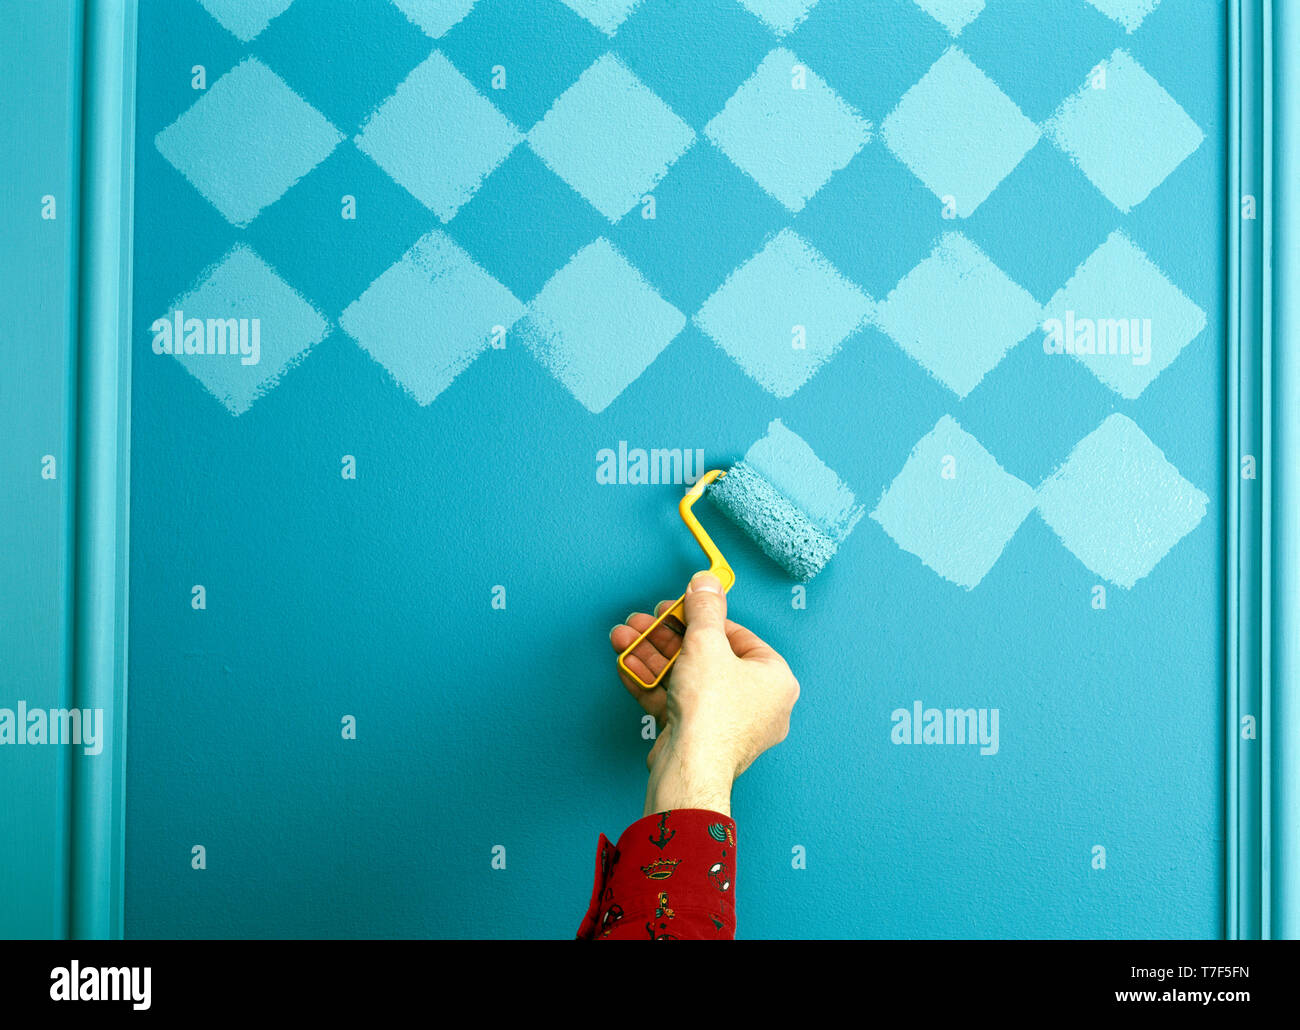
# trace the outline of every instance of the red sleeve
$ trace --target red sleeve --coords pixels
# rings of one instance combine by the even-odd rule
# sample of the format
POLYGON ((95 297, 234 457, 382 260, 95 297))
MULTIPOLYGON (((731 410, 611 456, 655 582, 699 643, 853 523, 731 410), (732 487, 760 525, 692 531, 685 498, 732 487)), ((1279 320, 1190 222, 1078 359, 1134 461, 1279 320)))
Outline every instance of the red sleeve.
POLYGON ((590 904, 576 939, 611 940, 734 939, 736 828, 732 819, 712 810, 686 809, 659 813, 639 819, 626 829, 615 846, 601 833, 598 843, 594 885, 590 904))

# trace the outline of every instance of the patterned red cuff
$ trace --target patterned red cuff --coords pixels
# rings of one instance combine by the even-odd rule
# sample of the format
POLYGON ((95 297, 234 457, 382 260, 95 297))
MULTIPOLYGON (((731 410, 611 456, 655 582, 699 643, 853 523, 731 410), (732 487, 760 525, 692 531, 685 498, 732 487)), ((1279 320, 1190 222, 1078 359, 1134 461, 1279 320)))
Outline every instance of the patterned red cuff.
POLYGON ((734 821, 721 813, 696 808, 658 813, 642 818, 627 828, 614 846, 603 834, 599 836, 593 892, 588 911, 577 934, 577 939, 735 939, 735 909, 736 829, 734 821))

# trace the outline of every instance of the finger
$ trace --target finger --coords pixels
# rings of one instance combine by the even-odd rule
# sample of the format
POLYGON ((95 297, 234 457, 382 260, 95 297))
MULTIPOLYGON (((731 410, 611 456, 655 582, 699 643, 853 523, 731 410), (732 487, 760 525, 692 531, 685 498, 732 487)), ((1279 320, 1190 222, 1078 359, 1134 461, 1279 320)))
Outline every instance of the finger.
POLYGON ((691 648, 713 648, 726 643, 726 600, 720 582, 710 572, 700 572, 693 577, 687 589, 684 601, 686 629, 684 646, 691 648))
MULTIPOLYGON (((647 638, 666 659, 677 653, 681 648, 685 627, 676 617, 670 615, 651 631, 647 638)), ((629 623, 638 633, 643 632, 655 621, 649 616, 637 614, 629 618, 629 623)), ((658 608, 656 619, 663 613, 663 603, 658 608)), ((669 606, 676 602, 668 602, 669 606)))
POLYGON ((644 660, 632 653, 623 660, 632 675, 628 675, 623 668, 619 666, 619 673, 629 691, 639 699, 653 691, 644 685, 654 681, 655 675, 644 660))
POLYGON ((776 654, 774 650, 753 632, 737 623, 727 619, 725 626, 725 632, 734 654, 738 657, 745 659, 759 659, 769 657, 776 654))
MULTIPOLYGON (((653 716, 661 727, 666 717, 666 696, 663 687, 648 689, 641 683, 639 683, 620 666, 616 666, 619 678, 624 687, 637 701, 645 711, 653 716)), ((620 654, 635 638, 638 632, 628 625, 619 625, 612 630, 610 636, 611 642, 620 654)), ((634 653, 625 660, 628 666, 636 676, 647 682, 653 681, 654 675, 647 664, 634 653)))
MULTIPOLYGON (((677 615, 669 615, 664 620, 664 625, 668 627, 679 637, 684 636, 685 630, 685 625, 677 615)), ((656 617, 661 616, 665 609, 669 608, 677 603, 676 600, 663 600, 657 605, 655 611, 656 617)))
POLYGON ((635 641, 640 634, 639 630, 633 628, 630 621, 637 616, 629 616, 629 623, 620 624, 612 628, 609 635, 610 643, 614 650, 620 654, 635 641))
MULTIPOLYGON (((618 671, 620 680, 625 688, 645 711, 654 717, 658 727, 662 729, 666 718, 666 691, 661 685, 650 690, 638 683, 620 668, 618 671)), ((629 663, 634 669, 637 663, 635 659, 629 658, 629 663)), ((639 671, 636 675, 643 675, 645 671, 639 671)))
MULTIPOLYGON (((611 646, 620 653, 627 649, 654 621, 654 617, 644 613, 635 613, 629 615, 625 624, 614 628, 610 635, 611 646)), ((665 658, 670 658, 679 651, 682 643, 682 635, 669 626, 666 619, 647 636, 646 641, 656 649, 665 658)), ((643 649, 639 647, 637 653, 646 657, 643 649)))
MULTIPOLYGON (((671 655, 666 655, 648 638, 640 641, 625 659, 628 666, 648 683, 653 681, 665 668, 671 655)), ((621 655, 635 642, 651 621, 651 617, 640 612, 628 617, 635 625, 626 624, 615 627, 610 634, 611 643, 621 655)), ((675 647, 671 653, 676 653, 675 647)))

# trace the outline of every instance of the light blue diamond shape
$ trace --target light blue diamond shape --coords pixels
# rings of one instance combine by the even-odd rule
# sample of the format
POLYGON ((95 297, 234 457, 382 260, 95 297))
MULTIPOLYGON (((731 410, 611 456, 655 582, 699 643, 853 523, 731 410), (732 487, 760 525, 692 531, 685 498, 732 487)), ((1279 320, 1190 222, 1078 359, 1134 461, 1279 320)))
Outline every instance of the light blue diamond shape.
POLYGON ((1203 311, 1177 288, 1122 231, 1116 230, 1079 268, 1043 309, 1044 349, 1052 353, 1072 353, 1104 383, 1126 399, 1135 399, 1205 327, 1207 319, 1203 311))
POLYGON ((1042 309, 1030 294, 1004 274, 981 250, 959 233, 950 233, 941 238, 931 255, 913 269, 878 307, 875 322, 915 360, 963 399, 1010 350, 1037 327, 1042 309))
POLYGON ((977 440, 946 415, 916 444, 903 468, 882 495, 872 516, 901 548, 913 554, 942 577, 969 590, 974 588, 986 575, 1035 504, 1034 489, 1005 471, 977 440))
POLYGON ((244 43, 248 43, 261 33, 273 19, 279 16, 292 4, 293 0, 199 0, 202 6, 225 28, 244 43))
POLYGON ((496 338, 504 341, 504 334, 523 312, 523 305, 504 287, 479 266, 447 235, 436 228, 417 241, 397 262, 378 277, 342 313, 339 324, 421 405, 429 405, 496 338))
POLYGON ((527 345, 544 367, 593 414, 602 411, 649 366, 685 325, 685 317, 655 291, 603 236, 579 251, 564 268, 555 273, 529 305, 520 327, 527 345))
POLYGON ((956 38, 985 8, 985 0, 913 0, 917 5, 939 22, 956 38))
POLYGON ((230 222, 242 228, 329 155, 344 138, 320 113, 304 101, 264 64, 250 56, 218 80, 188 110, 155 137, 156 148, 230 222))
POLYGON ((763 21, 778 36, 786 35, 801 23, 819 0, 740 0, 740 3, 763 21))
POLYGON ((1200 523, 1207 511, 1208 497, 1184 478, 1134 422, 1123 414, 1113 414, 1076 446, 1062 467, 1038 488, 1039 513, 1067 547, 1091 572, 1128 589, 1152 571, 1173 546, 1200 523))
POLYGON ((522 139, 520 132, 436 49, 425 61, 418 65, 363 125, 355 145, 444 222, 449 221, 522 139))
POLYGON ((438 39, 468 15, 478 0, 391 0, 409 20, 431 38, 438 39))
POLYGON ((1049 138, 1064 151, 1096 187, 1122 211, 1127 212, 1140 203, 1203 143, 1204 133, 1169 94, 1126 52, 1118 48, 1101 66, 1105 70, 1104 89, 1092 84, 1102 80, 1093 73, 1078 92, 1068 97, 1044 127, 1049 138))
MULTIPOLYGON (((317 310, 288 285, 246 244, 237 244, 225 257, 202 273, 195 287, 174 301, 162 318, 174 322, 179 311, 187 333, 189 320, 199 319, 203 353, 175 353, 175 358, 235 416, 245 413, 257 399, 274 387, 283 373, 300 361, 326 335, 327 323, 317 310), (232 328, 240 329, 246 352, 235 353, 230 345, 232 328), (230 320, 246 320, 246 325, 232 326, 230 320)), ((157 321, 149 328, 157 333, 157 321)))
POLYGON ((695 132, 613 55, 607 53, 591 65, 556 101, 528 135, 528 143, 545 164, 612 222, 617 221, 662 179, 669 168, 695 140, 695 132))
POLYGON ((765 389, 781 398, 792 396, 867 318, 873 309, 869 298, 845 278, 817 251, 789 229, 780 231, 752 258, 733 271, 724 284, 707 299, 695 317, 696 324, 765 389))
POLYGON ((705 134, 729 159, 792 212, 796 212, 862 149, 870 138, 870 123, 864 120, 820 78, 787 49, 777 48, 767 55, 750 78, 740 86, 717 115, 705 126, 705 134))
POLYGON ((1039 139, 1039 130, 989 77, 956 47, 948 49, 921 79, 908 90, 882 124, 881 135, 889 149, 939 198, 952 197, 957 215, 968 218, 1018 164, 1039 139))
POLYGON ((613 36, 624 21, 641 2, 641 0, 562 0, 563 3, 608 35, 613 36))
POLYGON ((1087 0, 1097 9, 1123 26, 1129 34, 1134 32, 1142 22, 1159 4, 1161 0, 1087 0))

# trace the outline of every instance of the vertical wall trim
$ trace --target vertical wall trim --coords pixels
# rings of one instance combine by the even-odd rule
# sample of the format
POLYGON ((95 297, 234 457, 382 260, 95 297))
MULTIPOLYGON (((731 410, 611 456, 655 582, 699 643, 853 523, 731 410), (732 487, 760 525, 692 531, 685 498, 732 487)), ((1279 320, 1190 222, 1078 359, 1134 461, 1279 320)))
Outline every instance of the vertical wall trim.
POLYGON ((1294 195, 1300 178, 1300 22, 1295 3, 1275 3, 1274 9, 1271 88, 1273 97, 1272 182, 1285 185, 1272 196, 1273 240, 1285 241, 1274 256, 1272 307, 1272 380, 1273 394, 1272 453, 1278 458, 1273 469, 1271 621, 1272 661, 1270 737, 1271 821, 1271 864, 1270 931, 1273 938, 1300 938, 1300 407, 1300 263, 1295 250, 1300 237, 1300 208, 1294 195))
POLYGON ((1226 762, 1225 935, 1231 939, 1256 939, 1264 934, 1266 869, 1263 759, 1268 730, 1264 679, 1266 655, 1262 612, 1266 612, 1263 527, 1266 519, 1267 443, 1262 434, 1266 422, 1264 357, 1266 256, 1263 231, 1268 219, 1269 201, 1262 162, 1265 142, 1265 0, 1234 0, 1230 7, 1228 182, 1228 421, 1226 467, 1228 493, 1226 643, 1226 762), (1243 479, 1242 462, 1247 455, 1255 459, 1256 479, 1243 479), (1242 719, 1254 719, 1255 735, 1242 739, 1242 719), (1254 197, 1255 218, 1244 218, 1243 200, 1254 197))
POLYGON ((1272 106, 1273 2, 1264 0, 1262 18, 1262 125, 1260 135, 1262 184, 1260 210, 1260 368, 1261 395, 1258 406, 1260 414, 1260 572, 1259 643, 1260 663, 1259 746, 1260 764, 1260 938, 1271 938, 1271 836, 1272 786, 1271 782, 1272 724, 1272 533, 1273 477, 1272 298, 1273 196, 1272 163, 1274 123, 1272 106))
POLYGON ((1231 940, 1240 938, 1240 899, 1237 887, 1240 868, 1238 774, 1240 755, 1238 731, 1239 718, 1239 566, 1240 474, 1233 467, 1241 451, 1239 425, 1240 355, 1241 348, 1240 293, 1242 284, 1240 238, 1236 229, 1240 222, 1241 172, 1241 19, 1240 0, 1230 0, 1228 11, 1228 67, 1227 238, 1228 243, 1226 372, 1227 376, 1225 489, 1227 509, 1225 571, 1226 614, 1225 625, 1225 779, 1224 786, 1225 878, 1224 936, 1231 940))
POLYGON ((72 698, 76 707, 103 710, 105 746, 99 755, 76 755, 72 764, 69 934, 77 938, 121 937, 123 929, 127 607, 129 471, 131 246, 133 173, 136 0, 93 0, 83 5, 78 311, 75 375, 72 698))
POLYGON ((1290 190, 1274 186, 1300 180, 1300 19, 1294 6, 1267 0, 1235 0, 1230 9, 1229 263, 1227 624, 1226 871, 1225 934, 1232 939, 1300 938, 1300 406, 1300 264, 1293 241, 1300 239, 1300 208, 1290 190), (1257 480, 1242 479, 1240 462, 1248 454, 1257 460, 1257 480), (1243 218, 1241 203, 1244 195, 1256 197, 1255 219, 1243 218), (1255 717, 1256 739, 1242 738, 1242 718, 1255 717))

